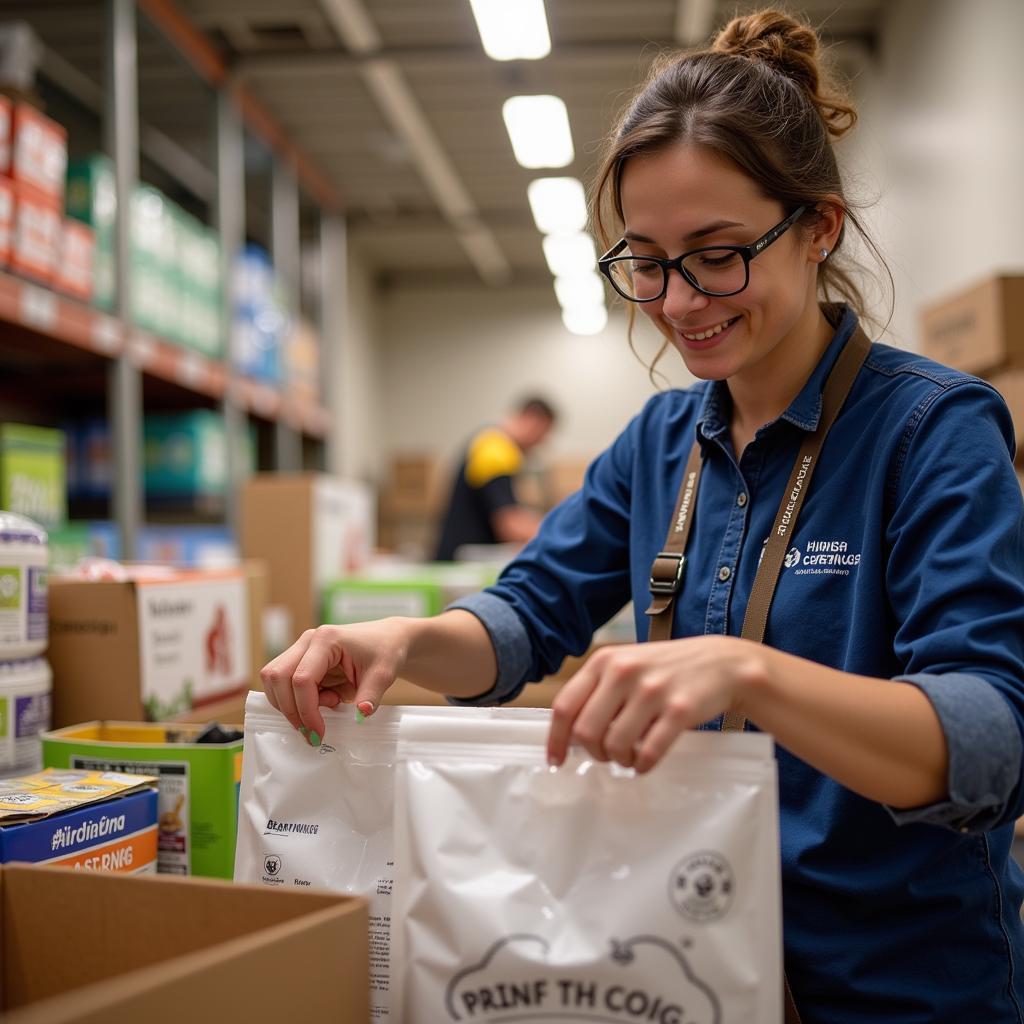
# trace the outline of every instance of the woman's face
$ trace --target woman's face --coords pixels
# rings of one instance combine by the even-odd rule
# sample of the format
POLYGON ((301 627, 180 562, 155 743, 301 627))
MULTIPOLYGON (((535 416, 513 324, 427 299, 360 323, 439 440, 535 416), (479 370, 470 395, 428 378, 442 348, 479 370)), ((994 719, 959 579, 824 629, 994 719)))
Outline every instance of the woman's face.
MULTIPOLYGON (((819 316, 815 301, 817 253, 805 232, 795 225, 750 262, 749 285, 740 293, 726 297, 709 297, 697 291, 675 271, 670 272, 666 294, 661 299, 639 305, 681 355, 689 371, 698 378, 722 380, 752 370, 773 352, 779 357, 817 324, 819 316)), ((730 161, 707 149, 682 144, 660 151, 629 158, 621 175, 621 201, 631 253, 669 258, 702 246, 753 243, 790 213, 780 202, 763 197, 756 184, 730 161)))

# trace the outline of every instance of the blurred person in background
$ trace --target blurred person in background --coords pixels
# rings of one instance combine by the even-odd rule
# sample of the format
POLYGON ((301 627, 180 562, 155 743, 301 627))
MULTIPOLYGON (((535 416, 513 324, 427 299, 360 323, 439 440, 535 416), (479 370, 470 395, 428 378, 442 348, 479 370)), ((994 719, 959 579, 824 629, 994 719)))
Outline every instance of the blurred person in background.
POLYGON ((541 512, 520 503, 515 492, 515 477, 521 472, 525 456, 544 441, 555 424, 557 416, 552 406, 543 398, 531 396, 524 400, 496 426, 486 427, 475 434, 466 447, 454 477, 447 508, 444 515, 436 556, 437 561, 453 561, 459 548, 466 545, 524 544, 535 536, 542 518, 541 512))

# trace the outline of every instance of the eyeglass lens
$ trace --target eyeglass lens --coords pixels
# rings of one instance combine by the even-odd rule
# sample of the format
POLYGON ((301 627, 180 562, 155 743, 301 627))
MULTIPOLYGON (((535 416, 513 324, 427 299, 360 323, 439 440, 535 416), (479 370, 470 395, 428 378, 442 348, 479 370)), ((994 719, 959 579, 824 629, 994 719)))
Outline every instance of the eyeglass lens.
MULTIPOLYGON (((683 261, 684 268, 703 291, 721 295, 736 293, 745 287, 747 279, 747 266, 741 255, 729 249, 708 249, 688 255, 683 261)), ((665 290, 668 271, 662 265, 640 257, 622 257, 612 262, 610 268, 611 276, 616 289, 625 297, 643 301, 656 298, 665 290)))

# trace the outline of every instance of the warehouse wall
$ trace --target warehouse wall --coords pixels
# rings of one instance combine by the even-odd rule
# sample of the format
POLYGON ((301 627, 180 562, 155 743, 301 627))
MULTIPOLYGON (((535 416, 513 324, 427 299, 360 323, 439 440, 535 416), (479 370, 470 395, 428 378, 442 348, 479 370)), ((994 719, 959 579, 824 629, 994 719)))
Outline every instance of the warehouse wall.
POLYGON ((336 412, 333 419, 333 465, 329 467, 330 472, 371 481, 378 479, 384 451, 384 441, 381 431, 381 396, 387 394, 388 388, 381 374, 379 297, 371 277, 356 260, 348 260, 347 299, 341 337, 335 346, 330 373, 328 405, 336 412))
MULTIPOLYGON (((603 334, 580 338, 565 331, 550 287, 494 290, 483 288, 444 289, 413 287, 392 289, 380 298, 382 336, 386 449, 453 452, 476 425, 497 419, 519 396, 536 390, 548 396, 562 413, 562 424, 548 445, 551 456, 590 456, 607 445, 654 391, 645 370, 628 349, 625 316, 614 314, 603 334)), ((690 381, 678 356, 668 353, 662 363, 676 385, 690 381)), ((652 329, 637 332, 640 351, 649 357, 658 347, 652 329)))
POLYGON ((905 0, 887 5, 876 66, 858 82, 862 119, 848 163, 860 178, 854 182, 862 193, 880 200, 867 214, 896 280, 897 305, 890 342, 914 349, 918 344, 917 316, 921 305, 996 270, 1024 270, 1024 190, 1019 186, 1024 157, 1020 104, 1024 93, 1024 65, 1019 50, 1024 31, 1024 5, 1018 0, 905 0))

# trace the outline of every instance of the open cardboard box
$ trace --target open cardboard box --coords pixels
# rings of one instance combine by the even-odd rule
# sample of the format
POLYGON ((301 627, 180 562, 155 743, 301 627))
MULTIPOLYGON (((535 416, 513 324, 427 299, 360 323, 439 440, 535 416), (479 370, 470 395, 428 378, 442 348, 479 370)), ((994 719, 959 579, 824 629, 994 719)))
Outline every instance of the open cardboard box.
POLYGON ((22 865, 0 867, 0 962, 2 966, 2 1009, 7 1024, 106 1024, 144 1021, 148 1024, 179 1024, 184 1019, 208 1021, 281 1021, 297 1018, 365 1024, 370 1020, 366 903, 363 898, 302 891, 281 891, 204 879, 182 879, 163 876, 124 876, 22 865))

